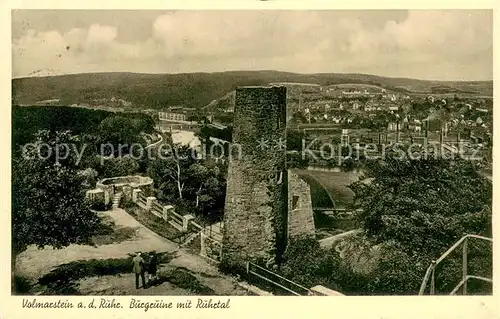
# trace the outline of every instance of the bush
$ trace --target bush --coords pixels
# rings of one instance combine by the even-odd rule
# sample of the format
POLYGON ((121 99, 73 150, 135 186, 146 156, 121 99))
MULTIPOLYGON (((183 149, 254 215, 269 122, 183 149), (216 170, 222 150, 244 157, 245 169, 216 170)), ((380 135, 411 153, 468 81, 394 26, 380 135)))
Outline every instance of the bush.
POLYGON ((340 268, 340 258, 334 250, 328 251, 321 248, 318 241, 313 238, 302 237, 304 238, 296 238, 291 240, 283 257, 283 263, 280 268, 280 273, 286 278, 302 285, 308 288, 318 285, 323 285, 335 290, 339 290, 339 286, 336 270, 340 268))
POLYGON ((136 228, 126 227, 121 227, 117 229, 114 229, 111 233, 107 234, 102 234, 98 236, 94 236, 92 239, 93 245, 106 245, 116 243, 118 243, 135 238, 136 234, 136 228))
POLYGON ((136 174, 139 170, 140 167, 138 161, 130 155, 125 155, 121 157, 114 157, 105 159, 101 168, 102 173, 103 177, 127 176, 136 174))
POLYGON ((197 278, 186 270, 180 268, 176 268, 159 274, 159 278, 158 282, 161 283, 167 281, 181 288, 186 289, 198 295, 214 295, 216 294, 214 290, 200 283, 197 278))
POLYGON ((149 212, 142 209, 136 205, 135 205, 126 211, 138 221, 138 222, 154 232, 158 235, 169 240, 173 240, 178 238, 182 233, 167 222, 163 219, 156 216, 149 212))
POLYGON ((112 206, 112 202, 111 201, 107 204, 106 205, 103 201, 97 200, 91 200, 90 199, 89 204, 90 209, 97 211, 105 211, 109 210, 112 206))
POLYGON ((31 289, 33 285, 32 284, 29 280, 28 278, 21 276, 15 275, 12 282, 12 292, 15 294, 19 294, 21 295, 25 294, 29 294, 31 289))
POLYGON ((137 204, 132 201, 131 199, 127 199, 126 197, 122 195, 121 199, 120 197, 119 207, 127 211, 131 210, 136 207, 137 207, 137 204))

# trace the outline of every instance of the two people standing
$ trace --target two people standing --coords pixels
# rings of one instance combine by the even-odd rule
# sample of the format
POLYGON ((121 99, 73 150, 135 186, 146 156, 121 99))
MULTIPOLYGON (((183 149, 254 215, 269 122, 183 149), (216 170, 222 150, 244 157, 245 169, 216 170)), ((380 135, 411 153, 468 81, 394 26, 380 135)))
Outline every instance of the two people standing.
POLYGON ((145 272, 147 271, 149 279, 149 284, 154 280, 158 279, 157 276, 158 262, 158 258, 157 254, 153 253, 149 256, 149 260, 146 262, 142 256, 142 255, 139 251, 132 261, 133 267, 133 271, 135 275, 135 279, 136 289, 139 289, 139 277, 141 277, 142 285, 143 289, 147 287, 145 272))

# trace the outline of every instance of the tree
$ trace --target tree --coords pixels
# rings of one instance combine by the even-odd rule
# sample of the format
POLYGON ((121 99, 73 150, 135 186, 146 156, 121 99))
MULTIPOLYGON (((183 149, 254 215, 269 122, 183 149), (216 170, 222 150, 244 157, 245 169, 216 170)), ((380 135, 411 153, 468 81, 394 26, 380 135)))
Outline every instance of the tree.
POLYGON ((175 203, 191 210, 202 216, 212 219, 216 219, 222 215, 224 206, 227 169, 226 165, 209 165, 205 160, 197 158, 195 150, 191 149, 187 146, 176 145, 173 152, 166 156, 153 160, 148 169, 148 175, 153 178, 160 199, 175 203))
MULTIPOLYGON (((440 158, 413 160, 388 157, 383 161, 367 162, 365 178, 373 178, 369 183, 361 181, 349 186, 355 192, 354 207, 361 208, 360 221, 369 238, 376 244, 389 247, 380 262, 379 268, 372 276, 382 277, 376 285, 366 289, 370 291, 382 291, 388 293, 408 293, 411 286, 416 293, 428 264, 440 256, 464 235, 470 233, 491 237, 492 225, 491 201, 492 197, 492 183, 483 177, 473 161, 460 160, 448 160, 440 158), (405 275, 409 282, 403 283, 396 278, 405 275)), ((436 291, 449 293, 461 279, 460 256, 453 255, 442 264, 436 278, 436 291)), ((478 275, 487 276, 492 264, 491 247, 469 252, 469 269, 482 270, 478 275)), ((473 291, 477 293, 492 292, 486 287, 480 287, 476 285, 473 291)))
POLYGON ((191 178, 186 190, 190 195, 195 197, 195 201, 194 206, 201 215, 210 219, 216 219, 222 216, 225 201, 226 187, 226 178, 225 174, 226 166, 222 167, 222 165, 209 167, 205 163, 201 162, 192 164, 188 173, 191 178))
POLYGON ((188 147, 177 144, 166 154, 161 154, 158 159, 152 161, 150 166, 148 169, 148 175, 154 179, 156 188, 160 191, 162 196, 171 200, 177 199, 182 200, 185 186, 189 181, 190 177, 187 173, 190 167, 196 160, 196 155, 193 150, 188 147), (171 194, 176 194, 176 196, 172 198, 171 194))
POLYGON ((390 158, 384 160, 367 163, 365 177, 374 178, 371 183, 356 182, 351 188, 355 193, 355 207, 363 210, 361 221, 366 231, 380 242, 390 240, 394 240, 399 243, 411 254, 418 253, 435 257, 445 251, 466 233, 482 234, 487 236, 491 235, 491 212, 492 186, 490 181, 483 177, 472 162, 461 160, 451 160, 430 158, 417 160, 390 158))
POLYGON ((279 271, 284 277, 308 287, 312 287, 318 285, 324 285, 339 291, 338 278, 339 272, 337 271, 341 268, 340 259, 337 253, 333 251, 327 251, 322 249, 318 241, 313 238, 301 237, 296 238, 291 238, 283 258, 283 262, 280 267, 279 271))
POLYGON ((91 188, 95 187, 95 184, 97 180, 98 174, 98 172, 94 169, 89 167, 89 168, 79 172, 80 175, 83 176, 84 180, 83 185, 85 188, 91 188))
POLYGON ((98 129, 99 141, 102 145, 110 143, 114 148, 109 149, 105 146, 103 150, 107 153, 99 155, 118 155, 129 154, 131 146, 134 144, 144 144, 144 140, 139 135, 142 131, 147 129, 151 123, 143 123, 141 120, 128 118, 121 116, 109 116, 101 122, 98 129))
POLYGON ((102 167, 100 167, 103 177, 111 177, 132 175, 138 172, 139 168, 139 162, 130 155, 125 155, 121 157, 104 158, 102 167))
POLYGON ((34 146, 26 151, 23 156, 13 160, 12 188, 12 245, 13 255, 20 253, 32 244, 42 248, 47 245, 59 248, 75 243, 88 243, 100 221, 97 215, 89 209, 89 203, 85 200, 84 177, 78 174, 76 156, 73 151, 66 159, 56 160, 55 153, 57 145, 70 144, 75 138, 68 132, 51 133, 47 131, 40 131, 36 136, 34 146))

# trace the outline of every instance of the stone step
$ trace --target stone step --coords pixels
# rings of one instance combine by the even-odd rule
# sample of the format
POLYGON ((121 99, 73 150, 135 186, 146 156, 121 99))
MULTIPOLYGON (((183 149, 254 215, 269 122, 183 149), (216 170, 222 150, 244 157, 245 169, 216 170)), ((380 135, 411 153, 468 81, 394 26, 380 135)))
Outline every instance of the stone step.
POLYGON ((200 236, 202 231, 200 231, 198 232, 193 234, 189 236, 181 246, 186 246, 188 245, 195 239, 199 236, 200 236))
POLYGON ((122 196, 122 193, 118 193, 114 194, 112 201, 112 207, 114 208, 118 208, 119 206, 120 200, 122 196))

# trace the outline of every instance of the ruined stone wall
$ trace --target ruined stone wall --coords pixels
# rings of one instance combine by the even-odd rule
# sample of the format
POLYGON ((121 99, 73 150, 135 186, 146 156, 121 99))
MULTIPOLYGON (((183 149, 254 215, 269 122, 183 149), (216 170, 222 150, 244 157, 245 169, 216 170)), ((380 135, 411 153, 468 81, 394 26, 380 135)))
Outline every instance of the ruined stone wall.
POLYGON ((222 262, 229 266, 241 267, 248 261, 274 263, 286 246, 287 181, 286 166, 286 153, 283 146, 286 139, 286 87, 244 87, 236 89, 233 137, 233 143, 241 145, 241 157, 233 157, 229 162, 224 221, 224 228, 222 262))
POLYGON ((293 170, 289 170, 288 173, 288 238, 300 236, 308 236, 315 237, 315 232, 314 217, 313 213, 311 195, 310 186, 296 174, 293 170))

